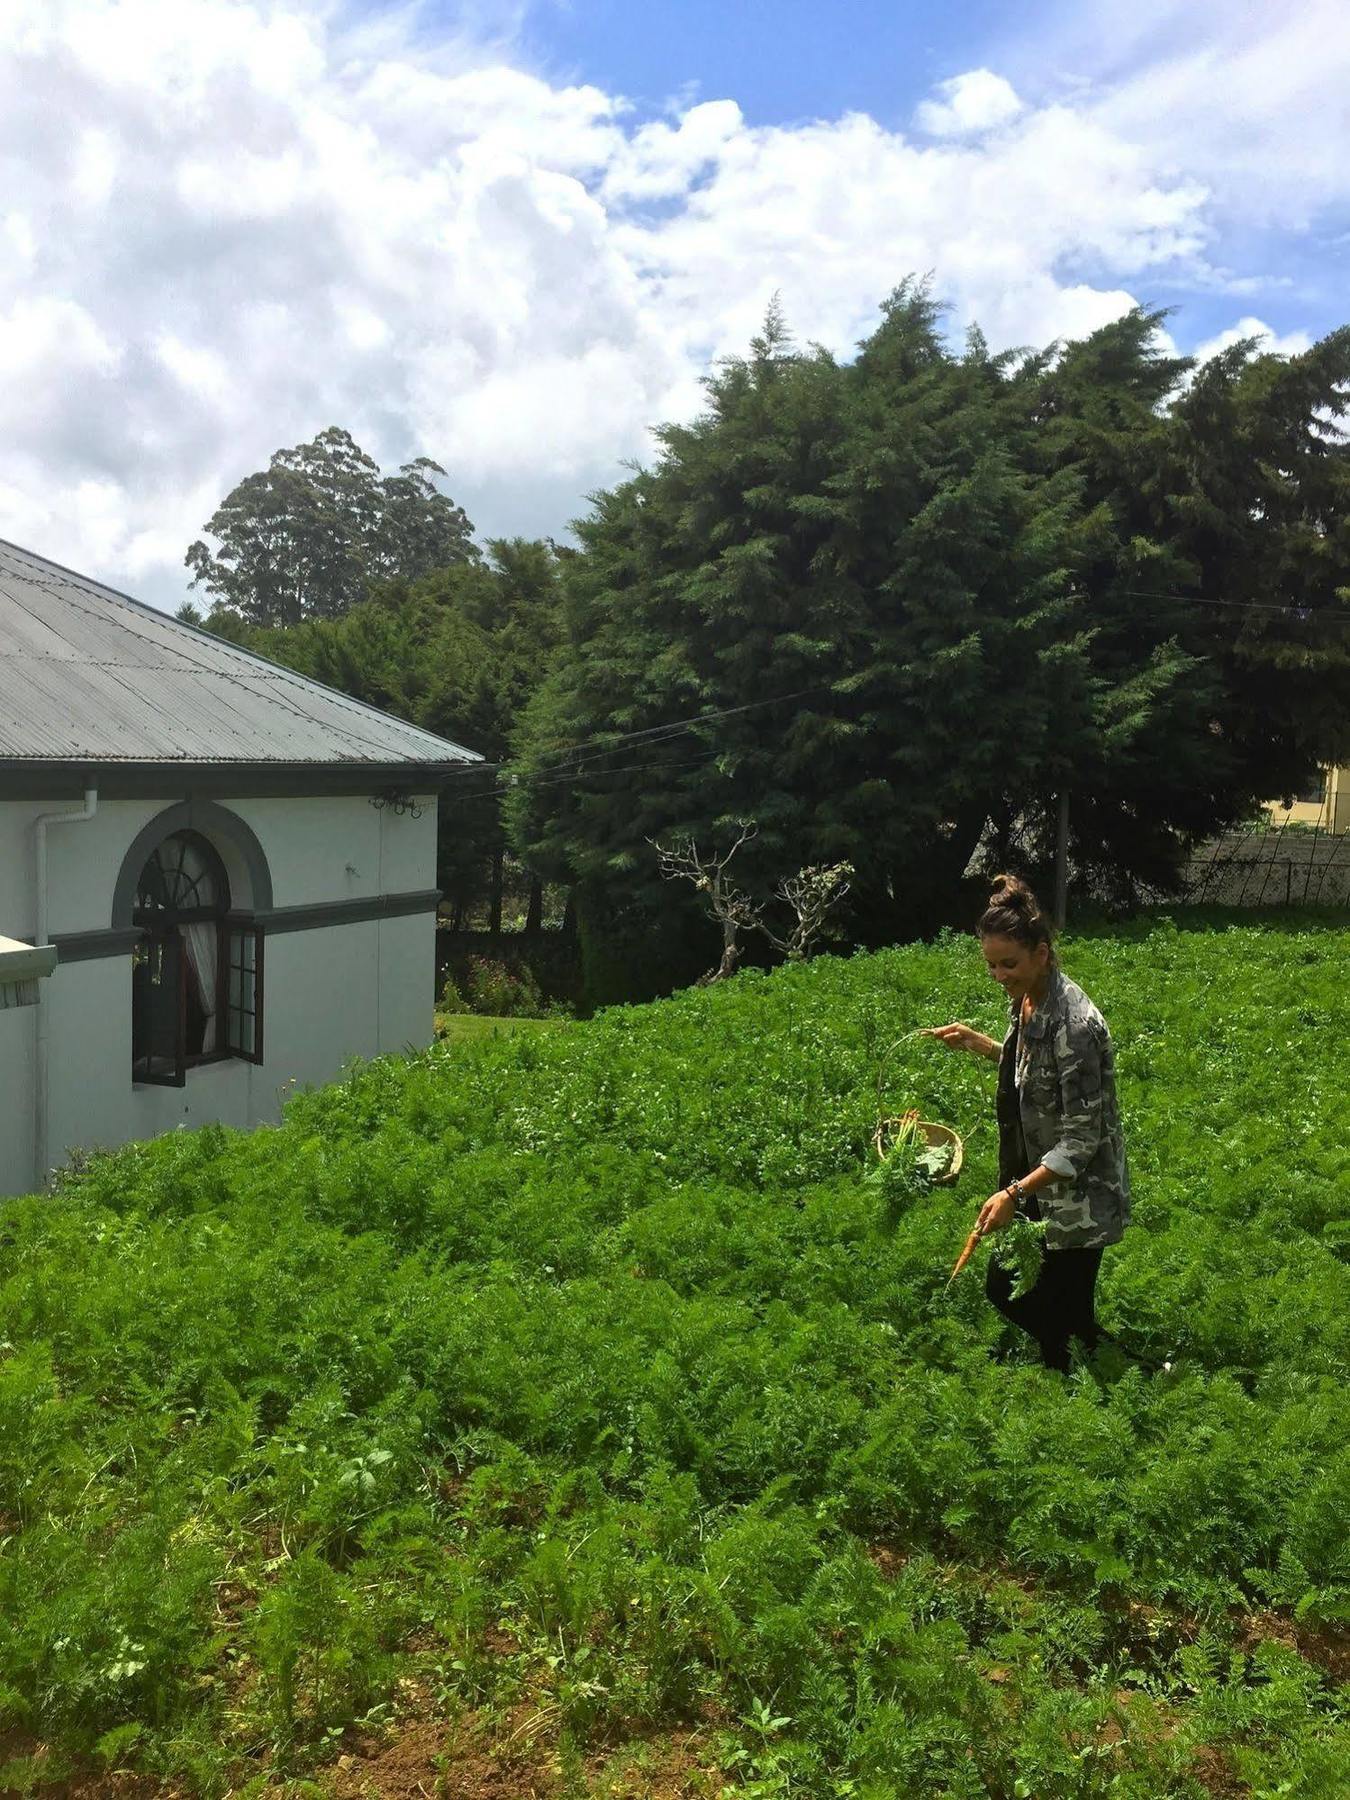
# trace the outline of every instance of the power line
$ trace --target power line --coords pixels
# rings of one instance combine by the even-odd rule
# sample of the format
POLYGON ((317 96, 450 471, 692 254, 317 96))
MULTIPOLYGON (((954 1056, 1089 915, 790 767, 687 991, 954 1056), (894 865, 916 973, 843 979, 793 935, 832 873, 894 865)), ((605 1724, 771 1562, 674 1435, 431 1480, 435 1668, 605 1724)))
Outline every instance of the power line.
POLYGON ((1148 598, 1167 601, 1179 608, 1196 605, 1241 611, 1294 616, 1305 622, 1321 618, 1350 619, 1350 607, 1334 604, 1304 607, 1282 604, 1194 595, 1175 595, 1156 590, 1129 589, 1113 589, 1115 593, 1129 597, 1148 598))
MULTIPOLYGON (((627 746, 652 745, 678 737, 695 726, 834 691, 837 683, 865 671, 842 671, 834 680, 760 700, 716 709, 627 732, 603 734, 542 750, 541 756, 555 759, 578 758, 569 765, 558 763, 555 770, 526 777, 530 787, 556 785, 588 774, 612 775, 683 766, 679 763, 657 762, 588 771, 587 766, 627 746)), ((1205 596, 1169 594, 1161 590, 1113 589, 1120 596, 1163 601, 1178 611, 1194 605, 1271 616, 1292 616, 1305 623, 1321 619, 1350 622, 1350 607, 1335 605, 1302 608, 1289 605, 1205 596)), ((468 776, 505 767, 502 763, 485 760, 454 772, 468 776)), ((512 781, 464 798, 501 797, 518 784, 512 781)), ((723 752, 716 750, 687 761, 694 763, 706 761, 723 752)), ((1080 593, 1058 597, 1079 604, 1088 597, 1080 593)), ((1172 613, 1154 612, 1153 618, 1172 618, 1172 613)))
POLYGON ((828 691, 834 683, 824 683, 813 687, 731 707, 714 710, 625 733, 615 734, 612 746, 600 746, 596 738, 581 740, 573 745, 555 746, 541 753, 547 755, 566 755, 575 750, 586 750, 595 744, 597 753, 604 753, 605 748, 616 748, 623 743, 649 737, 654 738, 688 728, 694 725, 751 711, 828 691))
MULTIPOLYGON (((570 784, 580 779, 625 775, 655 769, 666 771, 694 766, 724 755, 725 750, 718 748, 690 758, 624 765, 618 768, 585 771, 569 770, 563 773, 531 780, 525 784, 532 790, 537 787, 570 784)), ((455 796, 457 805, 469 800, 497 799, 513 791, 516 784, 508 783, 474 792, 460 793, 455 796)))
MULTIPOLYGON (((600 735, 565 746, 553 746, 541 751, 540 755, 557 757, 583 752, 589 760, 611 753, 627 744, 645 740, 656 743, 700 724, 831 691, 835 682, 827 682, 809 688, 775 696, 762 700, 704 712, 684 719, 671 721, 625 733, 602 734, 612 740, 607 743, 600 743, 600 735)), ((486 767, 499 768, 505 765, 485 760, 455 773, 473 774, 486 767)))

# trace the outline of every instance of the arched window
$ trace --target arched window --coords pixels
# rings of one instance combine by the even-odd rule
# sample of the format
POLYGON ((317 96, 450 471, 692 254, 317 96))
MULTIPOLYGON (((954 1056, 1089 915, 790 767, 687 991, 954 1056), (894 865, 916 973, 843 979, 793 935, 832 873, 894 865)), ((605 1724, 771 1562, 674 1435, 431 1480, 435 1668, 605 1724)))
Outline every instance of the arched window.
POLYGON ((170 833, 154 849, 137 879, 133 918, 143 935, 133 954, 133 1079, 157 1084, 183 1085, 187 1067, 228 1057, 261 1061, 261 938, 254 926, 230 920, 229 884, 223 862, 211 843, 198 832, 186 829, 170 833))

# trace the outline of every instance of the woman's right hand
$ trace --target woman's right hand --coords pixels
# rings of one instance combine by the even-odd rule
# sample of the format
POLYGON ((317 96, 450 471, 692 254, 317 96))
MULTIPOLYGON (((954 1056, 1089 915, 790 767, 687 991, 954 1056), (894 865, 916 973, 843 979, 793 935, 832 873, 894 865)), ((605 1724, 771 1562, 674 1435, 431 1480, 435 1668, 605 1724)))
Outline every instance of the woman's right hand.
POLYGON ((992 1038, 962 1023, 952 1023, 941 1027, 930 1028, 926 1034, 954 1049, 992 1060, 998 1055, 998 1047, 992 1038))

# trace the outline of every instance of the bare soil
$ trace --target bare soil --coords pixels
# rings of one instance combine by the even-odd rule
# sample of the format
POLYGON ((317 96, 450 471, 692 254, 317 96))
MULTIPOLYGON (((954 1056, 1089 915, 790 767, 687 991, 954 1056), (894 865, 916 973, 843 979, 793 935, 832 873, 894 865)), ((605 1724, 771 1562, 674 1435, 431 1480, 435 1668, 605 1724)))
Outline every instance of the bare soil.
MULTIPOLYGON (((551 1800, 563 1787, 561 1760, 546 1716, 528 1704, 490 1723, 472 1715, 455 1722, 432 1716, 407 1716, 377 1738, 358 1738, 342 1750, 335 1762, 309 1778, 329 1800, 551 1800)), ((585 1791, 600 1800, 717 1800, 725 1783, 705 1732, 686 1730, 639 1740, 589 1757, 584 1765, 585 1791)), ((30 1800, 195 1800, 188 1789, 139 1774, 90 1769, 28 1786, 30 1800)), ((43 1761, 45 1746, 31 1741, 0 1743, 0 1762, 23 1757, 43 1761)), ((266 1791, 285 1792, 292 1784, 278 1775, 266 1791)), ((20 1790, 0 1787, 2 1800, 11 1800, 20 1790)))

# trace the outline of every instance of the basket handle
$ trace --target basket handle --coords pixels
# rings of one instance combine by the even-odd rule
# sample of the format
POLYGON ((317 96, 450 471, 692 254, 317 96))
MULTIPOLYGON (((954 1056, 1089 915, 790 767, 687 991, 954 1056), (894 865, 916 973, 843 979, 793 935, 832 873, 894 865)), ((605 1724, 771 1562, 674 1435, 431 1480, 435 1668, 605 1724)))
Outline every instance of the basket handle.
POLYGON ((879 1062, 876 1087, 877 1109, 880 1114, 886 1067, 889 1058, 899 1046, 916 1036, 926 1034, 931 1028, 924 1027, 911 1030, 892 1042, 882 1054, 879 1062))
MULTIPOLYGON (((882 1097, 886 1066, 888 1060, 895 1050, 915 1036, 928 1035, 932 1028, 920 1027, 905 1033, 891 1043, 883 1053, 879 1062, 876 1089, 877 1114, 880 1119, 882 1112, 882 1097)), ((969 1130, 961 1133, 963 1141, 967 1141, 980 1129, 982 1121, 977 1121, 969 1130)))

